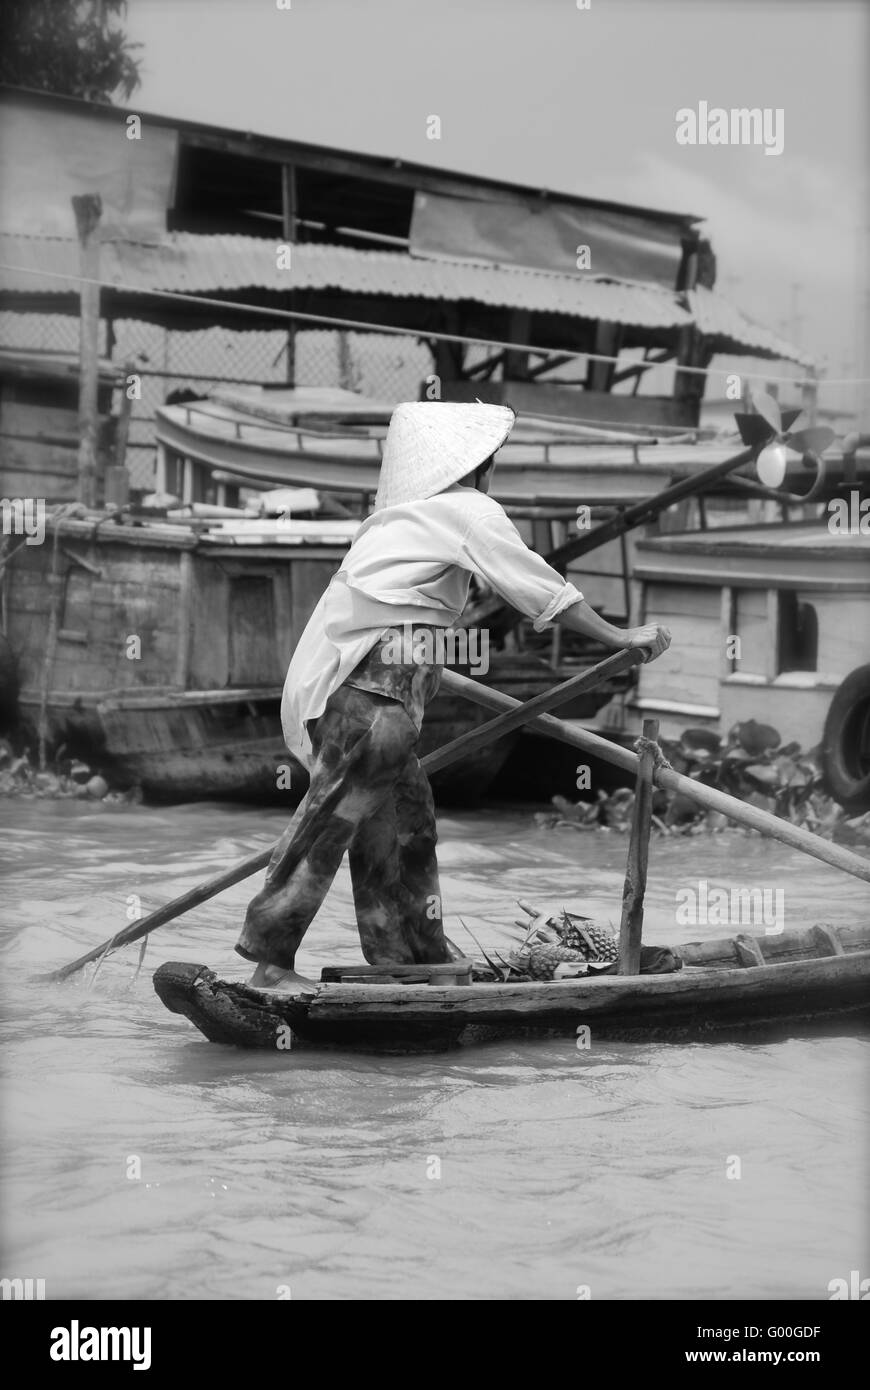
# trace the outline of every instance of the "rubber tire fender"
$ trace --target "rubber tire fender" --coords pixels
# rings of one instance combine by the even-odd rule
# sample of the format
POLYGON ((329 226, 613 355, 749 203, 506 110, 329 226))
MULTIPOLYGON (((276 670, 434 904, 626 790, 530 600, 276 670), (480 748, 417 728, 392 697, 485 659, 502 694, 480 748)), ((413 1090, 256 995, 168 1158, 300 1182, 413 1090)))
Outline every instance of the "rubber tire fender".
POLYGON ((843 681, 834 694, 825 723, 822 745, 822 756, 825 785, 830 795, 841 804, 846 811, 854 815, 870 811, 870 663, 852 671, 843 681))

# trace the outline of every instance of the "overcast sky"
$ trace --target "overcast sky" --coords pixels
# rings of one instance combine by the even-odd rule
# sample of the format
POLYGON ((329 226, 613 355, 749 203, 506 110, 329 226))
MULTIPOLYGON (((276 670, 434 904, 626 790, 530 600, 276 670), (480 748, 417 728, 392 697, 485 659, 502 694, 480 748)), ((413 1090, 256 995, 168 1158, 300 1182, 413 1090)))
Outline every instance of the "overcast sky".
POLYGON ((735 0, 590 0, 589 10, 578 10, 576 0, 293 0, 290 11, 278 10, 279 0, 130 0, 128 31, 145 45, 143 81, 132 108, 412 160, 552 189, 703 215, 719 259, 719 286, 752 315, 826 358, 830 377, 863 375, 861 337, 868 306, 868 129, 870 125, 870 0, 735 0), (784 150, 767 156, 762 147, 677 145, 675 112, 705 101, 711 106, 783 108, 784 150), (426 117, 441 117, 441 141, 426 139, 426 117))

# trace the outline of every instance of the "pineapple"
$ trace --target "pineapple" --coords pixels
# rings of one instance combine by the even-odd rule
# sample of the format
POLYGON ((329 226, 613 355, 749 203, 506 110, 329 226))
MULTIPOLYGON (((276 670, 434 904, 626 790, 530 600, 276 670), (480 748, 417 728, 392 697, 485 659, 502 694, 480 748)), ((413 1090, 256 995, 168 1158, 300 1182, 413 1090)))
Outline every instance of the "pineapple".
POLYGON ((520 900, 520 905, 533 919, 523 944, 510 958, 511 968, 521 975, 538 980, 553 979, 558 966, 562 964, 611 964, 618 960, 618 944, 612 932, 588 918, 562 910, 560 917, 548 916, 520 900))
POLYGON ((561 936, 563 944, 581 952, 586 959, 594 960, 615 961, 618 957, 618 946, 615 938, 608 930, 596 925, 589 919, 570 919, 566 914, 561 936), (577 924, 582 921, 582 928, 577 924))
POLYGON ((510 960, 523 974, 527 974, 534 980, 553 980, 557 966, 563 962, 584 963, 586 958, 582 952, 563 945, 553 945, 545 943, 531 945, 516 953, 510 960))

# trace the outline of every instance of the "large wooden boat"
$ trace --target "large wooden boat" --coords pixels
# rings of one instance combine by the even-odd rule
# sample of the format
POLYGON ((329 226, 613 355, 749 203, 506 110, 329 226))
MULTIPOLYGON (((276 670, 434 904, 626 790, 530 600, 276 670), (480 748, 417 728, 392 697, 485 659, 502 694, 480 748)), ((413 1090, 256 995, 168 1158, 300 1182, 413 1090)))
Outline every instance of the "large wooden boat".
POLYGON ((212 1042, 286 1052, 299 1044, 410 1051, 431 1049, 496 1037, 551 1033, 573 1038, 581 1027, 590 1029, 592 1038, 689 1037, 711 1040, 751 1028, 784 1032, 822 1024, 854 1025, 870 1017, 870 927, 820 925, 769 936, 748 935, 680 945, 675 952, 682 967, 674 973, 627 976, 608 974, 590 978, 508 984, 474 982, 466 967, 465 983, 443 983, 445 978, 463 978, 460 964, 419 968, 418 978, 432 982, 415 983, 412 968, 399 969, 392 980, 387 966, 374 984, 371 973, 325 969, 326 979, 305 995, 291 997, 220 979, 204 966, 167 962, 154 973, 154 988, 167 1009, 187 1017, 212 1042))
MULTIPOLYGON (((349 391, 321 388, 251 387, 217 388, 204 400, 160 407, 155 414, 158 449, 157 486, 194 501, 231 499, 240 485, 316 487, 331 492, 370 497, 376 493, 381 453, 392 408, 349 391)), ((674 477, 689 476, 729 457, 730 442, 695 442, 691 432, 673 439, 618 426, 593 428, 578 421, 531 417, 521 416, 500 452, 492 492, 505 507, 560 507, 628 505, 662 490, 674 477)))
MULTIPOLYGON (((294 521, 291 527, 272 523, 134 522, 119 514, 96 513, 48 519, 45 544, 19 546, 2 572, 7 652, 17 700, 17 712, 7 715, 22 746, 46 748, 84 759, 116 783, 140 786, 148 799, 165 802, 223 798, 295 806, 307 787, 307 773, 287 752, 280 726, 280 701, 287 660, 321 594, 340 565, 356 521, 294 521)), ((449 802, 482 796, 516 744, 516 734, 472 754, 432 779, 437 798, 449 802)), ((424 755, 487 719, 485 711, 445 693, 429 705, 421 746, 424 755)), ((494 653, 486 679, 516 697, 527 698, 553 683, 553 668, 540 658, 494 653)), ((576 712, 592 712, 613 693, 605 688, 580 700, 576 712)))
POLYGON ((278 797, 278 769, 289 764, 277 716, 289 633, 300 631, 347 546, 340 522, 300 546, 265 547, 232 543, 192 524, 138 523, 103 512, 83 518, 63 516, 48 521, 45 544, 19 547, 4 571, 7 640, 18 661, 20 736, 32 749, 37 742, 87 760, 114 781, 140 785, 149 798, 171 800, 229 796, 278 797))

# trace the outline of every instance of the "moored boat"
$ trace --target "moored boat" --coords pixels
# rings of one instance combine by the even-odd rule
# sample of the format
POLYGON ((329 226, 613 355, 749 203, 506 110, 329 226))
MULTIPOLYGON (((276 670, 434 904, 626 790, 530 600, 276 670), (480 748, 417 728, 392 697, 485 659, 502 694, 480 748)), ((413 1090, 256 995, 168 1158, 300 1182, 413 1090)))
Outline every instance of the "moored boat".
POLYGON ((870 927, 821 924, 767 936, 743 935, 682 945, 674 953, 679 970, 660 974, 584 976, 580 978, 502 984, 479 980, 460 961, 441 967, 397 968, 391 977, 387 966, 374 979, 371 970, 326 968, 322 982, 306 994, 292 997, 220 979, 205 966, 169 962, 154 972, 154 987, 165 1007, 188 1018, 212 1042, 287 1052, 299 1044, 410 1051, 431 1049, 499 1037, 554 1033, 570 1037, 587 1027, 594 1038, 693 1037, 710 1041, 748 1028, 781 1031, 834 1022, 851 1025, 870 1016, 870 927))
MULTIPOLYGON (((248 387, 231 390, 217 388, 203 400, 159 407, 155 415, 158 452, 157 486, 196 499, 233 497, 240 486, 297 486, 367 497, 376 493, 382 448, 391 409, 350 392, 248 387)), ((676 438, 618 428, 592 428, 578 421, 541 418, 520 416, 509 440, 502 446, 492 492, 503 505, 513 507, 535 504, 575 508, 580 501, 592 506, 628 505, 662 490, 675 477, 693 475, 729 456, 730 442, 699 442, 691 431, 676 438)))
POLYGON ((773 726, 808 750, 820 745, 828 791, 854 815, 870 810, 870 667, 867 663, 867 605, 870 592, 867 539, 858 526, 842 532, 832 525, 831 509, 813 521, 732 526, 640 538, 636 545, 635 577, 640 614, 655 615, 670 626, 674 640, 668 662, 642 668, 637 688, 628 694, 623 727, 636 727, 639 716, 658 718, 665 737, 676 737, 687 724, 722 734, 750 717, 773 726))
MULTIPOLYGON (((114 782, 141 787, 148 800, 167 802, 220 798, 294 806, 307 788, 307 773, 287 752, 281 728, 280 704, 287 659, 360 523, 349 519, 245 518, 239 513, 156 519, 79 508, 80 515, 52 514, 46 518, 46 545, 19 546, 0 577, 7 615, 3 686, 7 696, 4 725, 21 747, 42 748, 85 760, 114 782)), ((467 802, 484 794, 517 743, 515 734, 472 753, 459 765, 437 774, 432 783, 439 800, 467 802)), ((523 699, 554 683, 554 668, 533 654, 493 652, 479 675, 523 699)), ((428 709, 420 746, 423 756, 485 720, 484 712, 445 693, 437 695, 428 709)), ((587 694, 576 713, 593 712, 614 693, 612 685, 587 694)))

